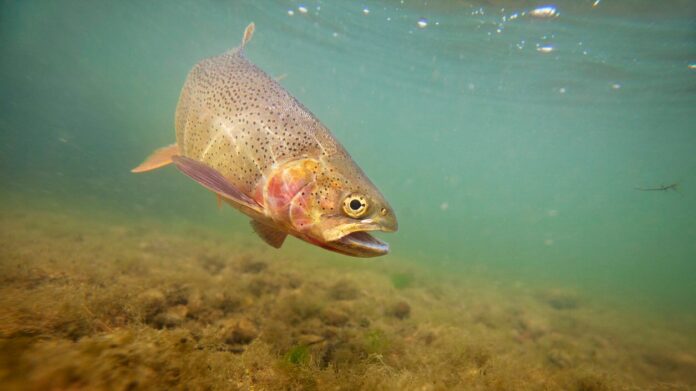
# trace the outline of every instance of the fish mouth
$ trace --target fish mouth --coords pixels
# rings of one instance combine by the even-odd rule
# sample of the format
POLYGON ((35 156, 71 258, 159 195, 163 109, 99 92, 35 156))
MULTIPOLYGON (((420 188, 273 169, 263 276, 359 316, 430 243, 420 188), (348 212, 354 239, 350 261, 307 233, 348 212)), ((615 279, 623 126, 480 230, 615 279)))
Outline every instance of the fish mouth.
POLYGON ((364 231, 357 231, 348 234, 336 240, 327 243, 331 248, 333 250, 347 255, 366 258, 386 255, 389 251, 389 245, 364 231))

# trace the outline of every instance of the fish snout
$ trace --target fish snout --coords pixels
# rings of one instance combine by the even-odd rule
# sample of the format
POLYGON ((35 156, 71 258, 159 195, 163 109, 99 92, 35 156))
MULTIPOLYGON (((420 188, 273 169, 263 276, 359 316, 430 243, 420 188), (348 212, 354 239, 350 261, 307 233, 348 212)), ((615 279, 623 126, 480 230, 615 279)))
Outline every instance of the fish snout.
POLYGON ((381 231, 388 232, 394 232, 398 231, 398 222, 396 217, 393 211, 389 210, 385 213, 381 213, 375 220, 375 223, 379 226, 381 231))
POLYGON ((393 213, 381 220, 380 225, 382 226, 382 230, 386 232, 395 232, 399 230, 399 223, 400 222, 396 221, 396 215, 395 217, 393 213))

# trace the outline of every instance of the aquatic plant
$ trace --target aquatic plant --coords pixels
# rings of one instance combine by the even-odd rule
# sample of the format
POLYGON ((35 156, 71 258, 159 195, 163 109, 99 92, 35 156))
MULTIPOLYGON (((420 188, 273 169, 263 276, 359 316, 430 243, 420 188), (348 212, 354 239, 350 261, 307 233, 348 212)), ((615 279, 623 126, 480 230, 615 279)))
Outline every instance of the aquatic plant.
POLYGON ((367 353, 371 354, 378 353, 382 354, 386 350, 389 345, 389 342, 383 330, 378 329, 374 329, 369 331, 365 335, 365 349, 367 353))
POLYGON ((284 357, 284 360, 289 363, 296 365, 300 365, 307 364, 310 358, 310 352, 308 347, 304 345, 298 345, 289 350, 284 357))

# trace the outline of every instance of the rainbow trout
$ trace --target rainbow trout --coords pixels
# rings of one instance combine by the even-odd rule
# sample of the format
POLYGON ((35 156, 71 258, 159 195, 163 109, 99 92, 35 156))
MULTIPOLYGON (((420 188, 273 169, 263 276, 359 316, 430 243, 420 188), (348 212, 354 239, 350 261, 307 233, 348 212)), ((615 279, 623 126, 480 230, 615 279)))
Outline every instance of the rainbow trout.
POLYGON ((246 29, 240 46, 221 55, 202 60, 190 71, 182 89, 175 116, 176 143, 157 150, 144 162, 131 171, 138 173, 153 170, 172 163, 183 173, 215 193, 223 200, 251 218, 251 224, 255 232, 269 245, 279 249, 288 235, 336 252, 357 257, 372 257, 387 254, 389 245, 367 233, 371 231, 397 231, 397 220, 393 210, 379 191, 355 163, 343 147, 317 118, 278 83, 245 57, 244 48, 254 34, 253 22, 246 29))

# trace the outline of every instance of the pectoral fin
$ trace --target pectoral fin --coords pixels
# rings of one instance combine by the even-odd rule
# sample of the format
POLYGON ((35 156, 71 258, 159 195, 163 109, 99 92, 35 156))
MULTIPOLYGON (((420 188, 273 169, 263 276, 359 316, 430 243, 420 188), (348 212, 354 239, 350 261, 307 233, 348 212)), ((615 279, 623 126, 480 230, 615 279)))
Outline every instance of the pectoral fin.
POLYGON ((235 203, 249 208, 259 213, 263 213, 262 208, 257 202, 239 190, 227 180, 224 176, 214 169, 201 162, 182 156, 173 156, 172 161, 181 172, 190 177, 208 189, 216 193, 222 197, 235 203))
POLYGON ((167 165, 171 163, 173 157, 179 154, 178 148, 177 144, 174 144, 155 150, 145 161, 130 171, 134 173, 138 173, 150 171, 167 165))
POLYGON ((255 220, 251 220, 250 222, 253 229, 266 243, 275 248, 280 248, 284 241, 287 236, 287 234, 281 231, 259 222, 255 220))

